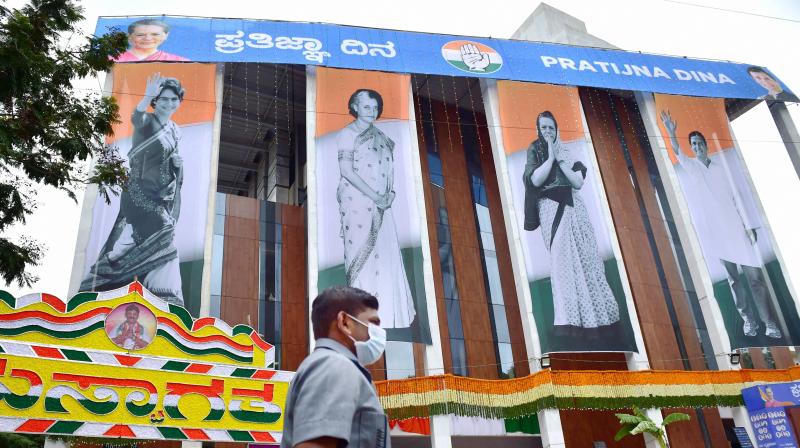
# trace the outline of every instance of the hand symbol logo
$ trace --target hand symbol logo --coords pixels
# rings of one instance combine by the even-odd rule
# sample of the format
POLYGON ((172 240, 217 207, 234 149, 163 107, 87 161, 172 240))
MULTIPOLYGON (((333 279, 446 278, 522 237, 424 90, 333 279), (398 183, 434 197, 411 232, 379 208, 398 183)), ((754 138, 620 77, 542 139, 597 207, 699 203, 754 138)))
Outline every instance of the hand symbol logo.
POLYGON ((490 61, 488 53, 481 52, 477 45, 471 44, 466 44, 460 47, 461 56, 463 61, 471 71, 477 71, 484 72, 490 63, 490 61))
POLYGON ((464 72, 483 75, 496 72, 501 69, 503 62, 501 55, 498 52, 484 44, 472 41, 457 40, 446 43, 442 48, 442 58, 453 67, 464 72))

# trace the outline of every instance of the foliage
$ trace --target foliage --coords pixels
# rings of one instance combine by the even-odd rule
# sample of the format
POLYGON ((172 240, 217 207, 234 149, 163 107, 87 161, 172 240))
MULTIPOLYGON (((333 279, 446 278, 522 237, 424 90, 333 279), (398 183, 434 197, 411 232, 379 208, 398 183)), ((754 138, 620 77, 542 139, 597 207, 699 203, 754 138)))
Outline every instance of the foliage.
POLYGON ((104 137, 111 134, 113 124, 118 122, 118 108, 112 97, 103 98, 97 93, 80 92, 73 85, 74 80, 96 76, 100 72, 109 70, 113 64, 111 59, 125 50, 128 40, 124 33, 114 32, 103 37, 83 36, 77 27, 82 18, 82 8, 68 0, 32 0, 30 4, 16 10, 0 6, 0 134, 0 277, 7 283, 15 282, 22 286, 30 286, 37 279, 28 270, 42 258, 43 248, 35 240, 24 238, 14 241, 2 235, 13 224, 24 224, 26 219, 36 208, 36 189, 44 185, 55 187, 76 201, 75 189, 89 183, 99 184, 101 196, 108 200, 113 188, 124 183, 127 174, 116 148, 105 145, 104 137), (94 158, 94 170, 90 173, 85 167, 89 158, 94 158))
POLYGON ((19 434, 9 433, 0 433, 0 446, 7 448, 41 448, 44 444, 45 437, 40 435, 19 434))
POLYGON ((665 417, 660 425, 653 421, 637 407, 633 407, 634 415, 619 413, 615 414, 619 420, 622 426, 615 436, 615 441, 618 441, 628 435, 634 435, 646 433, 655 438, 662 448, 667 448, 666 435, 666 426, 679 421, 687 421, 691 419, 688 414, 678 412, 670 414, 665 417))

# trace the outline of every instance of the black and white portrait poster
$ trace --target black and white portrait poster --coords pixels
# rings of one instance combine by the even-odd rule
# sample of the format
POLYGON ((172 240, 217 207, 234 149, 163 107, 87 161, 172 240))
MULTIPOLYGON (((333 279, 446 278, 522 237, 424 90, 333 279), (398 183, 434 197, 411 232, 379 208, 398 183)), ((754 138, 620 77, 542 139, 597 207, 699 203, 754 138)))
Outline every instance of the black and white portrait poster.
POLYGON ((387 329, 389 340, 430 343, 425 298, 423 272, 419 201, 423 193, 417 190, 414 179, 420 175, 415 170, 412 157, 418 157, 414 149, 409 118, 409 79, 407 75, 323 68, 316 71, 316 182, 317 248, 318 266, 318 290, 334 285, 349 285, 365 290, 378 297, 381 327, 387 329))
POLYGON ((100 197, 95 203, 86 251, 86 259, 79 291, 107 291, 123 286, 137 279, 148 289, 165 301, 183 306, 196 315, 199 309, 213 136, 213 119, 216 109, 215 82, 215 64, 177 64, 149 63, 116 65, 113 72, 113 94, 120 107, 121 122, 115 126, 112 144, 117 146, 129 169, 129 177, 124 189, 108 204, 100 197))
POLYGON ((800 321, 795 302, 773 242, 771 233, 731 134, 724 100, 655 94, 655 101, 660 131, 666 142, 669 157, 688 208, 691 223, 713 284, 713 293, 721 311, 732 348, 796 345, 800 339, 800 321))
POLYGON ((497 162, 507 164, 510 194, 514 209, 522 247, 517 248, 524 256, 524 267, 542 352, 636 351, 636 344, 630 320, 623 281, 620 275, 621 264, 615 255, 611 236, 613 231, 606 219, 608 207, 601 194, 602 184, 590 154, 581 114, 577 88, 529 83, 499 81, 497 85, 505 158, 497 162))

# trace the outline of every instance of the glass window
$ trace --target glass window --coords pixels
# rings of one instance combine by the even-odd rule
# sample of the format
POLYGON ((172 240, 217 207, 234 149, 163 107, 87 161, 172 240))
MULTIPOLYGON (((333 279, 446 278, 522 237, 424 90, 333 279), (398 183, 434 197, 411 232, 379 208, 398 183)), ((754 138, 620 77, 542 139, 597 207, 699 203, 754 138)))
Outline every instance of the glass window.
POLYGON ((467 376, 468 374, 465 344, 463 339, 459 339, 451 338, 450 340, 452 364, 453 366, 453 374, 463 376, 467 376))
POLYGON ((388 341, 386 345, 385 357, 387 370, 386 375, 387 379, 401 379, 415 376, 415 370, 413 348, 413 344, 409 342, 388 341))
POLYGON ((223 260, 224 238, 222 235, 213 235, 212 239, 211 274, 211 278, 210 293, 217 296, 221 295, 222 271, 223 267, 223 260))
POLYGON ((220 305, 221 299, 220 295, 213 295, 213 294, 209 297, 211 298, 210 309, 210 316, 220 318, 220 305))
POLYGON ((428 159, 429 165, 430 179, 431 183, 438 187, 443 188, 444 186, 444 179, 442 169, 442 164, 441 159, 438 154, 434 153, 428 152, 428 159))
POLYGON ((460 308, 460 302, 456 300, 445 299, 445 303, 449 332, 451 338, 464 338, 463 328, 462 326, 460 308))
POLYGON ((511 343, 507 322, 505 308, 503 305, 492 305, 492 318, 493 318, 496 335, 496 341, 500 343, 504 342, 511 343))
POLYGON ((226 215, 226 194, 217 192, 215 199, 215 214, 220 215, 226 215))
POLYGON ((498 351, 500 366, 500 379, 514 378, 515 376, 514 362, 513 357, 512 348, 510 343, 500 343, 498 346, 498 351))
POLYGON ((486 274, 488 282, 491 303, 500 305, 504 304, 503 294, 501 284, 499 269, 495 252, 489 253, 484 250, 484 265, 486 270, 486 274))

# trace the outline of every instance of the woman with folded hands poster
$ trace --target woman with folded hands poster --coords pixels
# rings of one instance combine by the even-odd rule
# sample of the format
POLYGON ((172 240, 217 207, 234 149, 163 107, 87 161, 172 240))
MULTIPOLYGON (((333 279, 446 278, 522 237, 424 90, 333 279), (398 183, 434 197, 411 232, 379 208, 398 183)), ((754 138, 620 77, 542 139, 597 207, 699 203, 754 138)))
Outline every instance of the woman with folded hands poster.
POLYGON ((551 276, 555 335, 587 336, 586 330, 595 331, 619 322, 620 318, 619 308, 605 275, 604 268, 588 212, 578 191, 582 188, 587 172, 587 167, 572 154, 570 148, 563 144, 559 137, 557 120, 551 112, 545 111, 537 116, 537 129, 538 137, 528 148, 523 180, 525 187, 525 230, 532 231, 540 226, 545 245, 550 253, 551 276))

